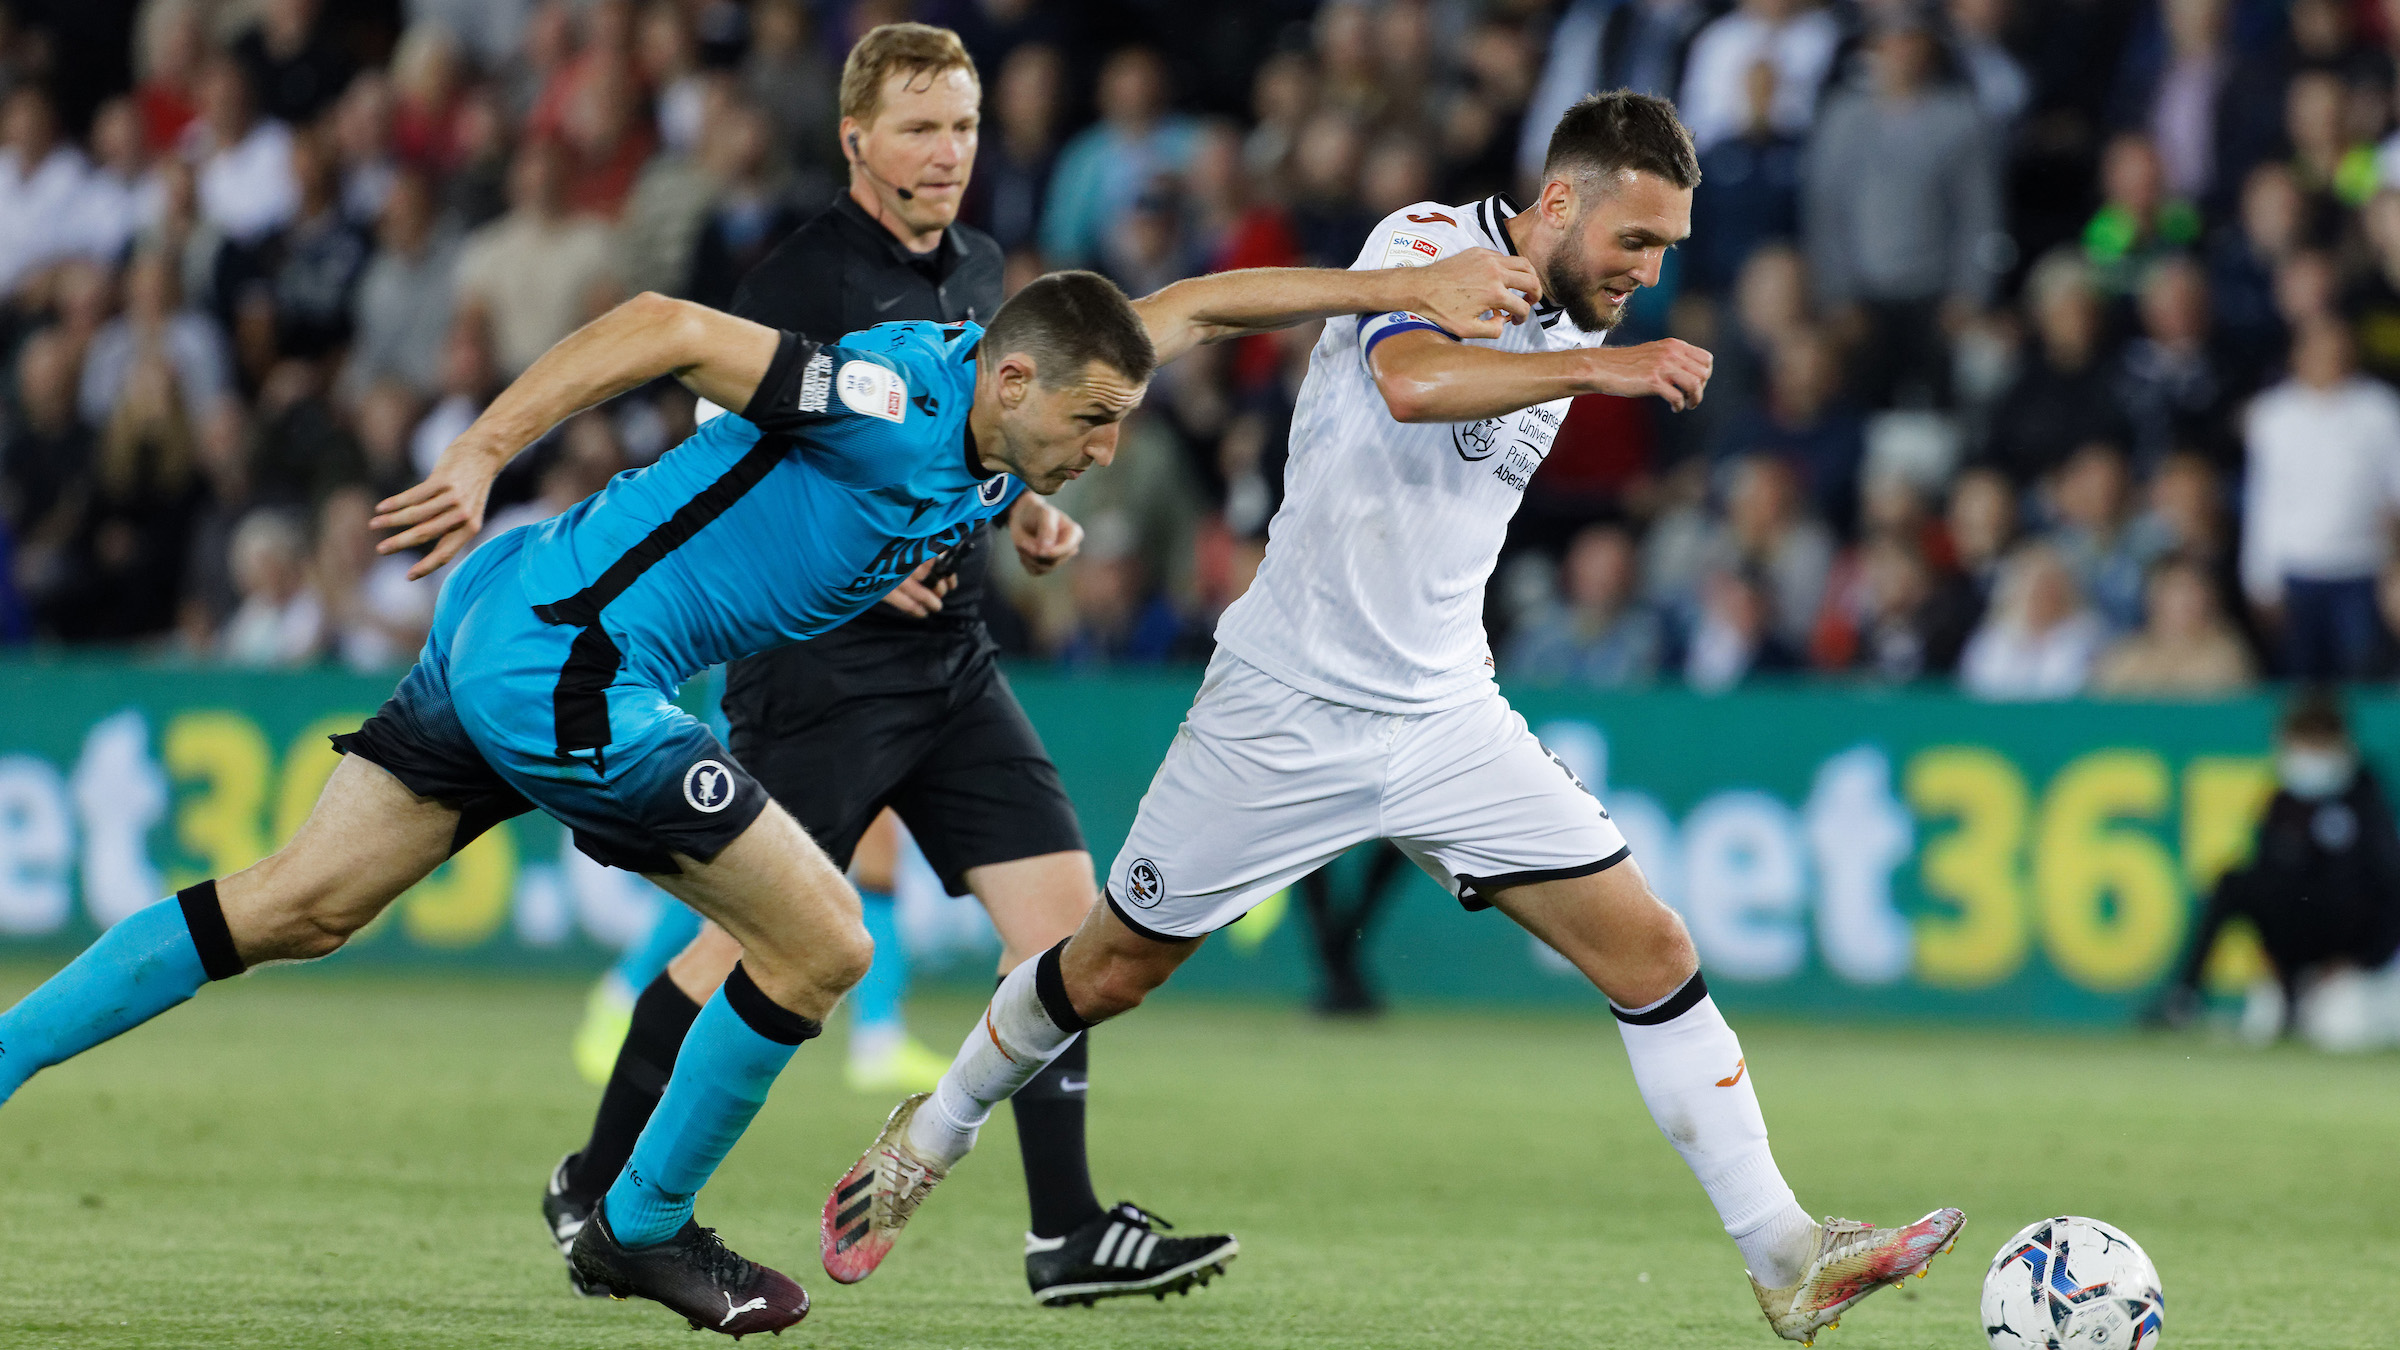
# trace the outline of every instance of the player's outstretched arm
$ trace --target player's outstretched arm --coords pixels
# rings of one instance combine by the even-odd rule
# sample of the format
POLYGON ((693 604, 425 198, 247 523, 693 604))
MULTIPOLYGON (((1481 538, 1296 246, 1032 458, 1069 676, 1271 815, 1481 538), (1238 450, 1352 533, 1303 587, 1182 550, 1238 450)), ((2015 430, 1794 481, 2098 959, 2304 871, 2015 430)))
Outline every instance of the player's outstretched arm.
POLYGON ((777 352, 780 336, 776 330, 703 306, 646 292, 620 305, 561 340, 507 387, 461 436, 449 446, 425 481, 380 503, 372 527, 399 531, 377 544, 381 554, 432 544, 432 549, 409 572, 411 579, 427 575, 461 552, 480 530, 491 483, 506 462, 566 417, 669 373, 701 396, 729 409, 745 409, 777 352))
POLYGON ((1542 291, 1538 273, 1521 258, 1482 249, 1466 249, 1427 266, 1361 271, 1334 269, 1262 268, 1219 273, 1183 280, 1132 303, 1145 322, 1162 365, 1200 344, 1349 313, 1415 312, 1459 336, 1497 338, 1508 323, 1526 320, 1542 291))
POLYGON ((1394 418, 1402 422, 1459 422, 1499 416, 1556 399, 1594 392, 1630 397, 1657 395, 1679 412, 1699 405, 1714 362, 1709 352, 1673 338, 1631 347, 1516 353, 1468 345, 1442 333, 1413 328, 1377 343, 1369 357, 1377 386, 1394 418))

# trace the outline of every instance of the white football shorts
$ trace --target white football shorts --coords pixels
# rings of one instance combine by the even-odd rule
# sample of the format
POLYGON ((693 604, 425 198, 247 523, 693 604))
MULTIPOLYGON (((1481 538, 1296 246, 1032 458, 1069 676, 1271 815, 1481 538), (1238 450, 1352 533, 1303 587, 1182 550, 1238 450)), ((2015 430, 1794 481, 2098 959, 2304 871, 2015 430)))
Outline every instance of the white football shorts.
POLYGON ((1496 689, 1466 704, 1423 713, 1386 713, 1357 708, 1303 693, 1220 648, 1200 692, 1140 805, 1133 829, 1111 868, 1106 898, 1121 920, 1148 937, 1179 939, 1207 935, 1362 841, 1386 837, 1469 909, 1488 908, 1490 895, 1509 886, 1598 873, 1629 856, 1624 839, 1596 798, 1538 740, 1496 689))

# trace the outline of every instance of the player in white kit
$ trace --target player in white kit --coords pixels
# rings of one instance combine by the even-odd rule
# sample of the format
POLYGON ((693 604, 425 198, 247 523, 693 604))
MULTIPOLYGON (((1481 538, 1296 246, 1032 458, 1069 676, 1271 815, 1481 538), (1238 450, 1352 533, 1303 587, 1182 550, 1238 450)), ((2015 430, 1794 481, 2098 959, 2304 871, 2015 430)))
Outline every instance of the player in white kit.
POLYGON ((1964 1215, 1945 1208, 1897 1230, 1807 1216, 1776 1169, 1743 1051, 1708 995, 1682 922, 1650 892, 1605 809, 1535 737, 1498 691, 1481 621, 1483 595, 1510 520, 1576 394, 1659 395, 1680 411, 1699 402, 1711 368, 1707 353, 1673 340, 1608 351, 1601 346, 1635 288, 1655 283, 1665 250, 1687 235, 1697 167, 1688 137, 1665 102, 1620 90, 1577 103, 1553 134, 1540 198, 1522 212, 1505 194, 1465 205, 1418 204, 1391 215, 1369 236, 1355 269, 1424 263, 1476 248, 1521 255, 1544 280, 1533 317, 1494 339, 1461 341, 1414 313, 1350 316, 1327 322, 1293 417, 1287 487, 1256 582, 1219 623, 1219 651, 1110 871, 1105 900, 1073 938, 1010 975, 935 1093, 908 1100, 826 1203, 821 1234, 827 1271, 846 1282, 870 1274, 926 1193, 969 1148, 984 1118, 1083 1028, 1137 1005, 1213 932, 1358 842, 1387 837, 1471 910, 1497 908, 1569 959, 1610 998, 1645 1104, 1699 1178, 1744 1257, 1773 1330, 1806 1341, 1864 1295, 1916 1272, 1953 1241, 1964 1215))

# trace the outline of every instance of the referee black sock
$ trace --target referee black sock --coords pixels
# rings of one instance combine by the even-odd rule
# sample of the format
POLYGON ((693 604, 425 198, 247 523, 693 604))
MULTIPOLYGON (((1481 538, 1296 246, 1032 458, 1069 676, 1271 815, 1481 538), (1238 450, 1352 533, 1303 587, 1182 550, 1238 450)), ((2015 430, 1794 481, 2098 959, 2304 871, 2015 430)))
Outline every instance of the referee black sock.
POLYGON ((1103 1214, 1091 1181, 1086 1147, 1086 1101, 1088 1078, 1088 1043, 1091 1032, 1087 1029, 1012 1098, 1029 1201, 1031 1233, 1040 1238, 1061 1237, 1103 1214))
POLYGON ((606 1193, 630 1158, 637 1139, 661 1100, 680 1048, 701 1009, 663 972, 642 993, 635 1004, 627 1037, 620 1050, 594 1120, 592 1134, 568 1171, 567 1190, 579 1198, 593 1202, 606 1193))

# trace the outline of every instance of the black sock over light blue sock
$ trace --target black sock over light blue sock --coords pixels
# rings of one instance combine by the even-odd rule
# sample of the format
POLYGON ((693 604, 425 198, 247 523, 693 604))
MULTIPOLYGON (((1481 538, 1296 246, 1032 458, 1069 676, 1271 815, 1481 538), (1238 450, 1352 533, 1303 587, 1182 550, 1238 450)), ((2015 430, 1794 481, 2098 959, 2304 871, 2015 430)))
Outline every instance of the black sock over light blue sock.
POLYGON ((220 909, 214 881, 206 881, 125 917, 74 960, 0 1017, 0 1102, 4 1102, 35 1073, 125 1032, 192 997, 204 983, 238 974, 244 969, 220 909))

